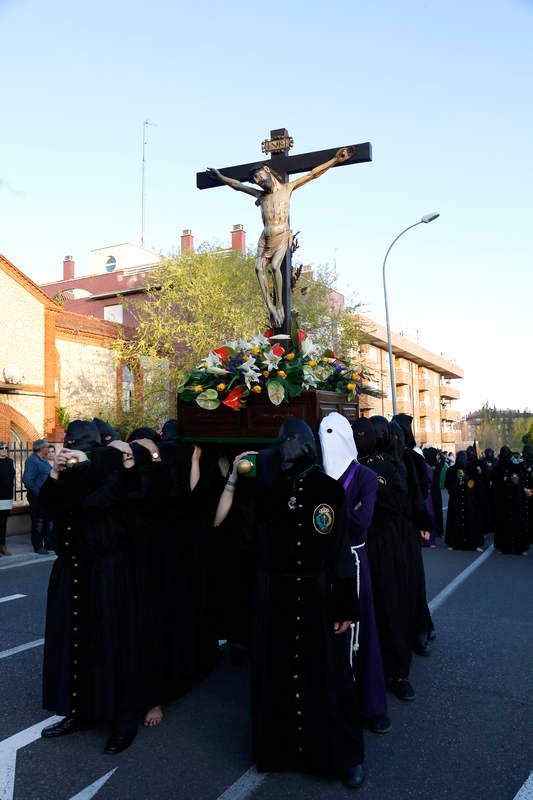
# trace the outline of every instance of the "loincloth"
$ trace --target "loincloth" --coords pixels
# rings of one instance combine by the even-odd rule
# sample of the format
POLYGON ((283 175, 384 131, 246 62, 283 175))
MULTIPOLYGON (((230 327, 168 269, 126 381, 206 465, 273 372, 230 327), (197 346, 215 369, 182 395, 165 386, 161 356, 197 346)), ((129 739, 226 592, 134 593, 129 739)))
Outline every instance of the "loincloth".
POLYGON ((293 235, 292 230, 288 229, 271 234, 262 233, 258 242, 257 254, 257 258, 262 258, 271 259, 274 255, 280 251, 284 253, 292 242, 293 235))

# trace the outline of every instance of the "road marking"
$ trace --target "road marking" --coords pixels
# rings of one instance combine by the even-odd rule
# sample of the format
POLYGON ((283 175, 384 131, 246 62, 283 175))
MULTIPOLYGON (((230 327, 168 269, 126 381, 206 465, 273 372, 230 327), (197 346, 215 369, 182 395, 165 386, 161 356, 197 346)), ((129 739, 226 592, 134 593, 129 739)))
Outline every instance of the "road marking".
POLYGON ((532 800, 533 796, 533 771, 527 780, 523 785, 513 800, 532 800))
POLYGON ((70 798, 70 800, 90 800, 94 797, 101 787, 105 784, 118 768, 116 767, 98 779, 75 795, 70 798))
POLYGON ((44 645, 44 639, 39 639, 34 641, 0 652, 0 659, 5 658, 18 653, 30 649, 40 646, 44 645))
POLYGON ((40 738, 42 729, 47 725, 59 721, 63 717, 56 716, 52 716, 0 742, 0 800, 12 800, 14 791, 17 751, 21 748, 40 738))
POLYGON ((23 594, 15 594, 13 595, 0 598, 0 603, 8 602, 12 600, 22 598, 27 596, 23 594))
POLYGON ((16 561, 13 563, 8 564, 4 566, 0 566, 0 571, 14 568, 21 567, 34 564, 38 564, 55 560, 57 557, 54 553, 54 555, 45 556, 41 556, 27 559, 22 561, 16 561))
POLYGON ((464 570, 458 575, 439 593, 428 604, 430 612, 434 613, 462 583, 489 558, 494 551, 493 545, 491 545, 464 570))
POLYGON ((267 777, 268 773, 258 773, 255 767, 252 767, 225 790, 222 794, 218 796, 217 800, 246 800, 251 794, 267 777))

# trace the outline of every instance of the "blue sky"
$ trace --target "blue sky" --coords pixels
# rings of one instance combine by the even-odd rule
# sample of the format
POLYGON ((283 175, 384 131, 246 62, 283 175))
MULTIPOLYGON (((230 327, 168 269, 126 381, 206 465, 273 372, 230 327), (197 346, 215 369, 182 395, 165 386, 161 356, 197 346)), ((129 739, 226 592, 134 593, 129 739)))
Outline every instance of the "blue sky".
POLYGON ((371 141, 374 155, 373 163, 336 169, 294 194, 291 209, 292 229, 301 231, 297 259, 306 264, 337 263, 338 289, 356 298, 376 321, 384 323, 382 264, 388 245, 401 230, 432 210, 442 214, 438 221, 416 227, 397 242, 386 261, 391 327, 461 364, 465 371, 460 408, 465 412, 484 404, 533 410, 533 374, 531 353, 533 130, 533 0, 465 0, 362 3, 341 0, 330 7, 315 0, 293 0, 286 4, 153 0, 95 0, 91 3, 0 0, 2 123, 0 127, 0 252, 38 283, 59 278, 64 255, 73 254, 79 274, 88 269, 88 250, 124 241, 141 241, 141 165, 143 120, 150 119, 146 142, 146 245, 167 254, 178 249, 181 229, 192 228, 196 240, 229 245, 232 224, 244 224, 252 248, 262 227, 251 197, 223 188, 199 192, 194 185, 196 171, 262 159, 260 144, 273 128, 286 127, 295 140, 294 153, 371 141))

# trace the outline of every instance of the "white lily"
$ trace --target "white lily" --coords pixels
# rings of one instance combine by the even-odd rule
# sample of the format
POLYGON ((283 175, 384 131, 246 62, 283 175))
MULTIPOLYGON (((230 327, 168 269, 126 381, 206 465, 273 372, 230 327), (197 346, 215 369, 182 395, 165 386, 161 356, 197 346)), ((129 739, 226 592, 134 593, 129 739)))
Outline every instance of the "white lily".
POLYGON ((203 362, 203 366, 205 367, 206 371, 212 374, 219 375, 226 374, 227 370, 221 365, 221 359, 220 355, 213 352, 211 352, 203 362))
POLYGON ((307 357, 318 354, 318 348, 312 341, 308 335, 305 339, 303 339, 300 345, 301 350, 304 357, 307 357))
POLYGON ((238 368, 243 374, 244 378, 247 388, 251 388, 251 384, 259 382, 257 381, 261 373, 260 369, 256 365, 254 357, 250 357, 247 361, 240 365, 238 368))
POLYGON ((271 351, 266 351, 263 355, 263 359, 269 372, 273 370, 273 369, 277 369, 282 356, 277 356, 271 351))

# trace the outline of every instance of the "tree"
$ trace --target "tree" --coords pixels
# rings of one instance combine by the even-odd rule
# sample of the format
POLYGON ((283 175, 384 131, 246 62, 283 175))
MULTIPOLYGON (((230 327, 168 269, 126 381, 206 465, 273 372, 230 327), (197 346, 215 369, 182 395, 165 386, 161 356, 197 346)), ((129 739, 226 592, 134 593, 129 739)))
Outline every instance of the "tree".
MULTIPOLYGON (((150 276, 150 282, 142 299, 129 306, 138 323, 132 338, 120 337, 116 346, 119 359, 124 364, 145 370, 150 365, 150 380, 139 403, 149 413, 153 404, 148 397, 166 399, 171 413, 175 396, 175 389, 185 373, 189 372, 213 350, 225 341, 249 338, 267 329, 269 324, 258 284, 254 278, 255 260, 253 255, 205 248, 203 252, 167 259, 150 276)), ((293 293, 293 314, 301 327, 321 346, 358 356, 361 326, 353 316, 355 309, 343 310, 332 303, 335 274, 326 266, 314 274, 306 272, 296 281, 293 293)))

